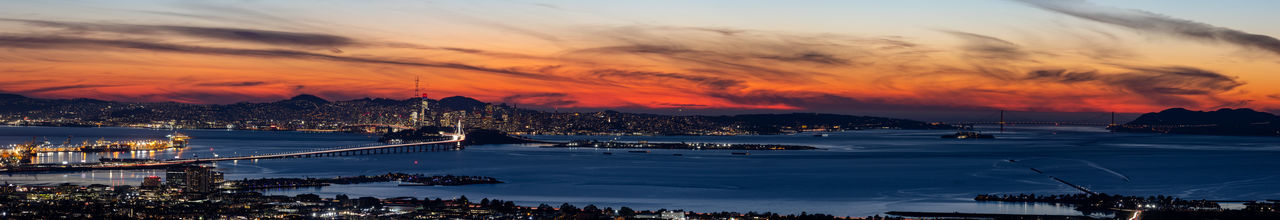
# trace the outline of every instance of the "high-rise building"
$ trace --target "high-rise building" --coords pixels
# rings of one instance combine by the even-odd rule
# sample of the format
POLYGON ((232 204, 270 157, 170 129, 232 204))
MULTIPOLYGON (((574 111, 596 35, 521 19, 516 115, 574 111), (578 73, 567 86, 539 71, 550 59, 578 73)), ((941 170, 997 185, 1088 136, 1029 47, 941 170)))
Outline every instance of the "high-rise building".
POLYGON ((169 168, 166 173, 166 184, 170 187, 180 189, 184 192, 197 193, 204 193, 212 191, 216 188, 216 185, 222 181, 222 173, 213 170, 212 167, 198 166, 182 166, 169 168))
POLYGON ((144 179, 141 185, 141 188, 148 189, 155 189, 160 187, 161 183, 160 177, 156 176, 149 176, 145 178, 144 179))
POLYGON ((187 182, 186 167, 171 167, 166 170, 165 181, 165 185, 172 188, 176 188, 180 189, 186 186, 187 182))

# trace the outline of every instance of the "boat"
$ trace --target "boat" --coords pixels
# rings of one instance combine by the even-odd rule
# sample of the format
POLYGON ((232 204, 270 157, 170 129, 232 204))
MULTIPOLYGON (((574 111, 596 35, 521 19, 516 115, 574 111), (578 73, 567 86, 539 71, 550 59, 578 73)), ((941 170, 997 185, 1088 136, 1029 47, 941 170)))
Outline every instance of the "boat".
POLYGON ((90 145, 86 145, 79 147, 79 152, 121 152, 134 150, 133 144, 129 144, 116 142, 106 142, 100 139, 96 144, 90 145))
POLYGON ((748 152, 733 152, 730 154, 735 155, 750 155, 750 153, 748 152))
POLYGON ((177 132, 172 133, 166 136, 169 140, 171 142, 169 143, 170 147, 175 148, 184 148, 188 146, 188 140, 192 138, 188 136, 177 132))
POLYGON ((974 131, 958 131, 954 134, 946 135, 942 135, 941 138, 948 139, 991 139, 996 136, 988 134, 984 134, 974 131))
POLYGON ((827 137, 830 135, 828 134, 815 134, 814 137, 827 137))

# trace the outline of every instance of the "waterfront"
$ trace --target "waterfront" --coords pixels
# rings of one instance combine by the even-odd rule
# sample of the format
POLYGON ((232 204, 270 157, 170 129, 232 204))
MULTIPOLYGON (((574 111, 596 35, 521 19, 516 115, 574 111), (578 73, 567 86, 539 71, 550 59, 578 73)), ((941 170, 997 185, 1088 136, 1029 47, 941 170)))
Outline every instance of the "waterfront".
MULTIPOLYGON (((440 187, 402 187, 392 184, 335 185, 318 189, 274 190, 272 194, 318 193, 322 195, 447 197, 494 198, 513 201, 522 205, 573 203, 644 209, 670 208, 697 211, 755 211, 828 213, 837 215, 866 216, 888 211, 992 212, 1052 214, 1076 214, 1071 209, 1056 206, 972 202, 973 196, 982 194, 1075 193, 1073 189, 1027 169, 1032 167, 1100 192, 1130 195, 1171 195, 1191 199, 1251 200, 1280 198, 1280 192, 1270 187, 1280 183, 1273 159, 1280 155, 1280 144, 1267 137, 1230 137, 1108 133, 1099 128, 1047 127, 1014 129, 991 140, 945 140, 937 136, 955 131, 871 130, 832 133, 828 138, 806 135, 756 136, 627 136, 615 138, 625 141, 797 144, 824 148, 816 151, 754 151, 749 155, 731 155, 729 151, 653 150, 653 154, 600 154, 608 149, 572 149, 540 148, 535 145, 498 145, 470 147, 466 150, 344 157, 225 162, 217 163, 229 181, 243 178, 352 176, 393 172, 492 176, 507 184, 440 187)), ((372 143, 377 137, 356 134, 204 130, 183 130, 194 138, 188 150, 155 152, 155 157, 163 158, 242 154, 246 152, 278 152, 372 143)), ((121 128, 0 127, 0 144, 19 143, 40 135, 55 141, 68 135, 87 138, 125 139, 161 137, 171 131, 121 128)), ((162 171, 95 171, 91 172, 1 176, 3 180, 15 183, 71 183, 138 184, 142 177, 162 171)), ((71 154, 42 156, 42 161, 88 161, 97 156, 71 154)), ((549 140, 614 139, 606 136, 534 136, 549 140)))

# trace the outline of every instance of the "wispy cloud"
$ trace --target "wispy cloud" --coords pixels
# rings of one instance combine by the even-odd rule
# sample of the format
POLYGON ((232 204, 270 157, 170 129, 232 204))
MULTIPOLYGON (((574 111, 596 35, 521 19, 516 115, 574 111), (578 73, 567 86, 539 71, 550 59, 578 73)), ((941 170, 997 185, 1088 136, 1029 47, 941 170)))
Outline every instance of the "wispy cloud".
POLYGON ((1006 61, 1026 61, 1030 60, 1032 54, 1026 51, 1019 45, 1009 41, 995 37, 967 32, 946 30, 941 32, 943 32, 964 40, 965 42, 962 49, 971 57, 975 59, 1006 61))
POLYGON ((528 94, 517 94, 508 96, 501 98, 502 102, 507 103, 548 107, 569 106, 578 103, 577 101, 571 99, 571 95, 564 93, 530 93, 528 94))
POLYGON ((55 92, 67 90, 92 89, 93 88, 116 87, 121 85, 95 84, 76 84, 73 85, 45 87, 33 89, 19 91, 19 93, 28 94, 34 94, 51 92, 55 92))
POLYGON ((394 65, 420 67, 441 68, 484 72, 533 79, 554 79, 559 77, 523 72, 510 69, 496 69, 458 63, 413 61, 329 55, 303 51, 279 49, 248 49, 200 46, 126 40, 79 38, 51 36, 0 36, 0 47, 21 48, 81 50, 90 49, 130 49, 160 52, 212 55, 240 56, 270 58, 305 59, 357 63, 394 65))
POLYGON ((1127 72, 1104 74, 1094 70, 1075 71, 1062 69, 1050 69, 1030 71, 1025 78, 1031 80, 1069 84, 1086 83, 1091 83, 1114 88, 1133 94, 1139 95, 1166 105, 1194 105, 1195 101, 1189 100, 1186 96, 1212 95, 1227 92, 1246 84, 1232 77, 1210 71, 1189 67, 1173 66, 1163 67, 1124 67, 1131 70, 1127 72))
POLYGON ((17 19, 0 19, 4 21, 21 22, 29 25, 59 29, 78 32, 104 32, 139 35, 172 34, 191 37, 239 42, 245 42, 272 45, 282 45, 316 47, 327 47, 334 48, 342 46, 350 46, 358 43, 354 40, 347 37, 328 34, 276 31, 238 28, 203 27, 191 26, 161 25, 148 25, 101 23, 66 22, 17 19))
MULTIPOLYGON (((510 25, 479 25, 553 43, 550 49, 528 50, 481 44, 455 43, 390 42, 353 35, 332 34, 312 28, 257 29, 253 28, 54 21, 7 19, 28 30, 0 34, 0 48, 23 52, 0 52, 0 59, 15 57, 25 60, 54 59, 76 60, 67 54, 121 55, 138 52, 216 56, 226 60, 241 59, 257 66, 267 59, 287 59, 310 62, 352 64, 317 77, 296 77, 301 80, 359 81, 370 72, 390 75, 431 73, 448 88, 433 88, 433 92, 454 89, 499 101, 530 106, 604 108, 610 107, 784 109, 803 111, 1002 108, 1071 111, 1097 108, 1079 103, 1117 103, 1150 106, 1174 105, 1217 106, 1246 102, 1221 97, 1230 92, 1242 92, 1243 81, 1231 75, 1193 67, 1129 62, 1132 56, 1112 56, 1080 62, 1060 62, 1059 56, 1090 56, 1050 49, 1008 34, 981 33, 973 30, 934 30, 959 41, 957 45, 941 45, 908 37, 789 32, 712 27, 685 27, 646 25, 614 27, 585 27, 577 32, 567 33, 510 25), (341 48, 351 51, 338 54, 317 50, 341 48)), ((330 97, 351 98, 371 95, 402 94, 396 83, 370 79, 361 85, 292 81, 265 76, 244 78, 201 77, 192 92, 163 90, 128 93, 104 90, 100 97, 147 100, 224 103, 245 100, 271 100, 304 92, 330 97)), ((49 85, 16 93, 48 93, 111 86, 70 82, 70 86, 49 85)), ((311 74, 311 70, 292 71, 292 62, 258 71, 279 71, 298 75, 311 74)), ((1077 36, 1115 41, 1124 39, 1104 33, 1077 36)), ((212 68, 197 71, 235 71, 212 68)), ((1060 4, 1030 1, 1034 4, 1060 4)))
POLYGON ((208 83, 200 83, 195 85, 200 86, 224 87, 244 87, 257 86, 261 85, 268 84, 268 82, 260 81, 243 81, 241 82, 230 82, 208 83))
POLYGON ((1017 0, 1038 8, 1075 17, 1137 30, 1191 39, 1228 43, 1250 48, 1264 50, 1280 56, 1280 40, 1270 36, 1252 33, 1169 16, 1145 11, 1121 9, 1096 5, 1082 0, 1017 0))

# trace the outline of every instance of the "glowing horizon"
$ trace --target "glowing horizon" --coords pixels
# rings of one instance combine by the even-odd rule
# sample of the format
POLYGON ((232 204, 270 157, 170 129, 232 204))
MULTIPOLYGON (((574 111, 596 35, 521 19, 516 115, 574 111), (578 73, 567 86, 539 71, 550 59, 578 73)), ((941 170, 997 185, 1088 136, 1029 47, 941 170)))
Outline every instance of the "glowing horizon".
POLYGON ((333 1, 329 2, 145 2, 141 1, 83 2, 8 2, 0 20, 0 92, 43 98, 86 98, 138 102, 224 103, 274 101, 305 93, 339 101, 367 97, 406 99, 415 96, 413 78, 421 77, 424 90, 435 98, 458 95, 486 101, 550 108, 730 109, 853 112, 934 109, 996 109, 1061 112, 1149 112, 1174 107, 1197 109, 1248 107, 1266 111, 1280 110, 1280 80, 1270 72, 1280 65, 1280 28, 1261 22, 1280 18, 1269 11, 1279 4, 1265 1, 1212 2, 1160 1, 1105 2, 1025 0, 1021 1, 890 1, 775 2, 771 1, 629 2, 564 1, 530 3, 490 1, 400 2, 333 1))

